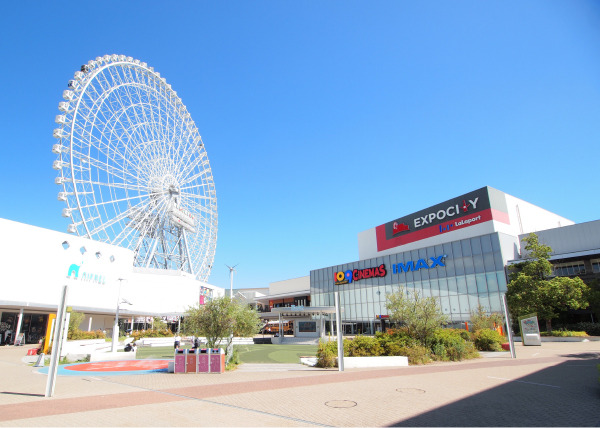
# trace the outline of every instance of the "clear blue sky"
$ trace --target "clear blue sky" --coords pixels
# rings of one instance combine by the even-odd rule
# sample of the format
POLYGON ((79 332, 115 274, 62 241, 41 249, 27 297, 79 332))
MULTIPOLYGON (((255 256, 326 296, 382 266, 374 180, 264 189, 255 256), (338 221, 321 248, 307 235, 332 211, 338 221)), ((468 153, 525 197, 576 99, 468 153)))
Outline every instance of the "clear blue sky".
POLYGON ((4 2, 0 16, 0 76, 3 84, 0 111, 1 166, 0 171, 0 217, 60 231, 67 231, 53 171, 52 132, 62 91, 80 65, 102 54, 125 54, 146 62, 162 74, 182 98, 202 134, 212 166, 219 205, 219 238, 211 283, 228 288, 228 272, 224 264, 239 264, 234 287, 267 287, 269 282, 308 275, 310 270, 358 259, 357 233, 487 184, 578 222, 598 219, 598 143, 600 131, 600 5, 596 1, 384 1, 138 2, 4 2))

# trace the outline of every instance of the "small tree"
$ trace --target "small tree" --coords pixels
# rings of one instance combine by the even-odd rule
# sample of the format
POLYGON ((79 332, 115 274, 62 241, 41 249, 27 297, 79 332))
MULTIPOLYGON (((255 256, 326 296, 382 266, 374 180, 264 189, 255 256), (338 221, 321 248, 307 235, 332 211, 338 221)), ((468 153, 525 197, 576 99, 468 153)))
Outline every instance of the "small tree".
POLYGON ((472 332, 475 333, 480 330, 489 329, 493 329, 495 324, 502 325, 503 321, 502 315, 498 313, 492 313, 488 315, 482 305, 478 305, 478 307, 471 312, 471 316, 472 332))
POLYGON ((80 325, 83 321, 85 317, 85 314, 80 312, 72 311, 70 314, 69 321, 68 332, 71 333, 78 331, 80 325))
POLYGON ((563 277, 551 277, 552 271, 552 265, 548 260, 552 251, 551 247, 539 243, 538 236, 532 233, 523 239, 526 249, 529 253, 530 260, 520 263, 515 266, 518 270, 513 270, 509 276, 510 281, 507 287, 507 300, 511 313, 516 317, 535 312, 540 320, 545 320, 548 333, 552 331, 551 321, 558 316, 560 311, 565 311, 569 308, 574 309, 586 308, 588 304, 587 298, 590 294, 587 285, 578 277, 573 278, 563 277))
POLYGON ((187 333, 206 337, 208 347, 213 348, 219 345, 225 337, 227 341, 227 351, 231 349, 231 340, 230 335, 233 331, 234 336, 243 337, 253 336, 259 332, 261 327, 260 320, 258 313, 242 301, 224 296, 225 297, 214 298, 205 304, 188 308, 184 323, 185 327, 187 333))
POLYGON ((435 330, 448 322, 448 317, 442 313, 438 297, 423 297, 419 291, 415 290, 409 290, 402 287, 397 292, 391 293, 386 295, 387 301, 386 306, 391 320, 402 323, 406 326, 408 333, 418 339, 423 345, 427 345, 427 339, 432 335, 435 330))
POLYGON ((154 317, 153 320, 153 324, 152 328, 156 330, 163 330, 167 329, 167 323, 160 317, 154 317))

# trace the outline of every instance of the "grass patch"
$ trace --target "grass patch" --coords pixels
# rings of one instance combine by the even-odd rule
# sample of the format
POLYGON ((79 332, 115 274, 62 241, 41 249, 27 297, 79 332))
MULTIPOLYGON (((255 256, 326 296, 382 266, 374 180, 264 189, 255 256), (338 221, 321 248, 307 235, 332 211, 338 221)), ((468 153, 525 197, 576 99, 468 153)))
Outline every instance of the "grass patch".
MULTIPOLYGON (((300 363, 300 356, 315 356, 317 352, 317 345, 285 345, 257 344, 255 345, 235 345, 234 347, 238 354, 240 363, 257 363, 272 364, 281 363, 283 364, 300 363)), ((172 359, 174 356, 174 348, 170 346, 165 347, 150 347, 138 348, 137 353, 137 359, 172 359)), ((179 349, 190 349, 189 344, 179 349)))

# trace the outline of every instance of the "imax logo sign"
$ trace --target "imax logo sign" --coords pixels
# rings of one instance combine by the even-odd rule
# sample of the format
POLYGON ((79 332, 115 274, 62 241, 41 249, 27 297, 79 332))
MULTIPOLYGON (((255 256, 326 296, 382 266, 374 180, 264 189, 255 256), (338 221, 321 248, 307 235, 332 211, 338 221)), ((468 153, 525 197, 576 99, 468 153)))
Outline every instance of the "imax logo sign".
POLYGON ((420 259, 416 262, 412 261, 405 263, 392 264, 392 270, 393 274, 411 271, 416 271, 422 269, 430 269, 438 267, 445 267, 445 261, 446 255, 442 255, 438 257, 430 257, 430 263, 424 259, 420 259))

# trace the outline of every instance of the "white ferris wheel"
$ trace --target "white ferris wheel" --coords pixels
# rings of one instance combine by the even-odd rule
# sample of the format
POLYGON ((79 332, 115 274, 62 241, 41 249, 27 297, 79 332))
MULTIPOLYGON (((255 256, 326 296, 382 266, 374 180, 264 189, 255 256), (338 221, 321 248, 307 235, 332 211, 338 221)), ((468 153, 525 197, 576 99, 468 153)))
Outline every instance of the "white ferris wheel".
POLYGON ((67 204, 61 215, 72 219, 67 231, 87 238, 125 247, 135 251, 135 266, 189 272, 203 282, 208 279, 215 253, 217 236, 217 205, 215 187, 206 150, 197 129, 184 104, 164 78, 145 63, 123 55, 106 55, 90 61, 76 72, 63 94, 64 101, 59 103, 60 114, 54 120, 59 126, 52 134, 58 141, 52 148, 58 159, 52 164, 58 175, 54 182, 62 187, 57 198, 67 204))

